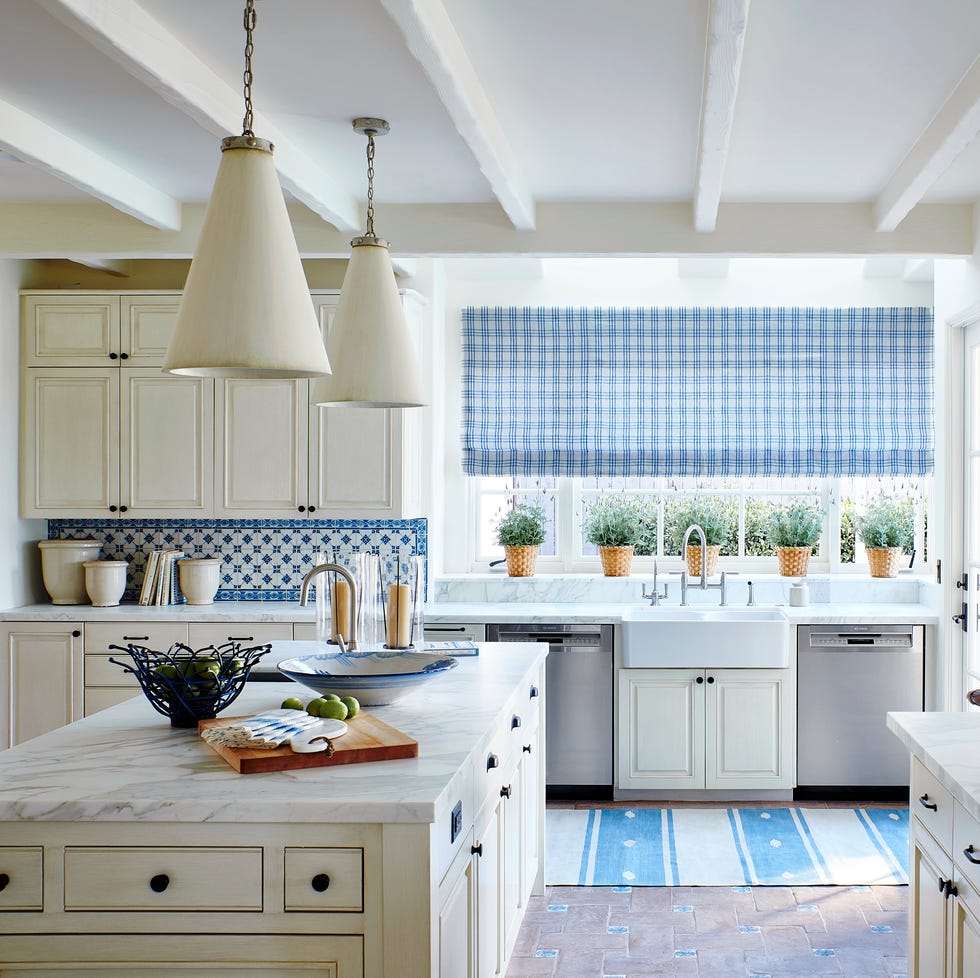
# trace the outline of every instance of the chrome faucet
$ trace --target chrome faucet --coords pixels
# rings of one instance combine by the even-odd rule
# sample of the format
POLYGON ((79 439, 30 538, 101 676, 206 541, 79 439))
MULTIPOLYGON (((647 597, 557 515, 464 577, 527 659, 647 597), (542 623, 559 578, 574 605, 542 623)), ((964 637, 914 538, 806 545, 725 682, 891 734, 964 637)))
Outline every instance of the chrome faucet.
POLYGON ((347 582, 350 588, 351 601, 350 616, 350 641, 345 643, 342 635, 338 634, 336 638, 342 652, 358 650, 357 637, 357 619, 358 603, 357 588, 354 578, 347 569, 337 563, 324 563, 315 566, 306 574, 301 585, 299 603, 301 607, 305 607, 308 600, 308 593, 310 585, 317 576, 331 572, 339 573, 347 582))
POLYGON ((660 602, 669 599, 668 591, 669 585, 665 582, 663 588, 663 592, 660 593, 658 587, 658 568, 657 561, 654 559, 653 570, 653 587, 652 592, 647 592, 645 584, 641 585, 641 597, 648 600, 651 606, 658 606, 660 602))
MULTIPOLYGON (((692 533, 696 532, 699 539, 701 554, 701 571, 700 580, 697 585, 702 590, 717 588, 720 590, 720 603, 722 607, 727 606, 727 572, 721 572, 719 583, 707 583, 707 547, 706 536, 702 527, 697 524, 692 524, 686 530, 682 541, 681 552, 682 559, 686 554, 688 542, 692 533)), ((687 606, 687 591, 689 586, 687 572, 681 572, 681 606, 687 606)))

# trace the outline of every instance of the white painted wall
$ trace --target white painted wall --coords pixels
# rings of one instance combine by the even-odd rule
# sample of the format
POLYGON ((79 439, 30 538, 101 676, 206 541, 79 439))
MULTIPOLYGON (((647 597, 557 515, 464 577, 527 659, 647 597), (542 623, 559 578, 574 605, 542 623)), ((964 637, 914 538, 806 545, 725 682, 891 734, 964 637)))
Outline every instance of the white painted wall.
POLYGON ((21 263, 13 260, 0 260, 0 608, 7 609, 45 598, 40 578, 40 559, 35 543, 46 536, 46 523, 38 520, 21 520, 18 515, 19 349, 19 296, 21 263))
POLYGON ((462 475, 459 437, 460 411, 460 310, 467 305, 566 306, 648 306, 933 305, 933 291, 931 282, 905 282, 899 275, 866 278, 866 264, 862 259, 689 259, 561 259, 481 259, 446 261, 445 337, 443 409, 442 470, 444 481, 444 549, 431 551, 435 573, 459 573, 470 569, 469 534, 466 518, 468 482, 462 475))

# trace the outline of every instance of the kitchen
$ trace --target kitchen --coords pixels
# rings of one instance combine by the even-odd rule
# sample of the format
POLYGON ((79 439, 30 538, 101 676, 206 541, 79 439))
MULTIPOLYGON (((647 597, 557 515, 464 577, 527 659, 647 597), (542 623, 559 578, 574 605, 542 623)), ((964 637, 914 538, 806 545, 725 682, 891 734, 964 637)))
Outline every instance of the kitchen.
MULTIPOLYGON (((194 507, 157 510, 157 520, 305 520, 394 520, 406 535, 425 533, 431 603, 430 624, 472 626, 519 621, 515 604, 640 606, 639 586, 651 586, 654 559, 662 575, 681 572, 680 558, 662 541, 624 583, 600 577, 597 558, 576 537, 576 507, 600 486, 563 483, 551 493, 559 537, 524 586, 486 567, 501 555, 486 539, 500 487, 464 476, 461 461, 461 310, 471 307, 877 307, 933 309, 935 330, 935 472, 928 490, 928 543, 920 518, 917 561, 892 585, 874 585, 857 562, 841 561, 832 490, 819 487, 828 515, 821 561, 810 570, 811 607, 845 602, 887 606, 877 621, 898 624, 906 613, 925 629, 926 705, 959 712, 976 665, 972 634, 961 640, 951 621, 964 599, 954 582, 970 563, 961 518, 971 469, 962 447, 963 362, 980 293, 973 218, 975 141, 957 157, 970 116, 935 115, 948 96, 968 97, 977 45, 962 3, 929 17, 909 7, 893 23, 892 86, 869 82, 861 111, 895 124, 873 144, 826 129, 826 152, 869 161, 864 185, 834 189, 829 165, 799 172, 799 190, 776 191, 753 181, 744 138, 759 129, 764 90, 775 91, 773 51, 798 50, 802 23, 816 63, 858 27, 829 13, 815 24, 801 9, 785 20, 762 4, 740 4, 699 4, 633 21, 624 4, 614 18, 548 16, 546 8, 491 20, 484 5, 456 3, 445 8, 491 98, 472 132, 455 100, 474 80, 462 69, 447 83, 436 67, 455 63, 441 31, 392 2, 330 17, 307 3, 258 4, 256 110, 279 124, 266 132, 300 133, 304 94, 331 90, 329 133, 313 146, 345 188, 316 208, 288 138, 277 140, 295 229, 309 286, 325 310, 341 289, 351 236, 363 226, 363 141, 349 130, 354 110, 375 107, 392 115, 392 132, 378 144, 378 228, 391 237, 401 289, 415 293, 420 365, 430 406, 354 420, 346 438, 327 432, 332 464, 311 475, 310 418, 295 439, 275 438, 276 424, 251 428, 269 470, 290 472, 292 484, 258 504, 207 485, 194 507), (564 106, 557 92, 544 92, 553 157, 546 159, 522 106, 538 60, 488 56, 494 42, 519 36, 559 38, 567 51, 593 56, 601 38, 617 51, 628 36, 640 54, 653 37, 657 58, 608 59, 605 72, 635 94, 640 119, 686 104, 683 128, 670 137, 686 151, 666 160, 659 128, 610 128, 582 145, 567 107, 600 106, 609 95, 567 75, 559 89, 575 93, 564 106), (734 115, 727 172, 699 163, 698 121, 708 96, 725 99, 734 115), (336 85, 326 85, 316 56, 283 60, 297 22, 321 25, 336 47, 336 85), (373 43, 392 73, 365 79, 353 105, 340 105, 359 58, 373 43), (433 121, 412 135, 411 115, 388 108, 395 76, 405 98, 429 105, 433 121), (701 75, 705 54, 739 51, 745 42, 742 76, 701 75), (911 51, 928 62, 928 70, 905 71, 911 51), (506 150, 519 146, 527 182, 506 150), (376 437, 387 447, 381 454, 358 448, 376 437), (943 177, 920 160, 948 163, 943 177), (589 171, 602 179, 591 187, 580 182, 589 171), (319 216, 332 206, 339 226, 319 216), (436 188, 420 173, 440 174, 436 188), (681 49, 697 53, 682 66, 681 49)), ((4 468, 0 525, 0 607, 15 609, 46 602, 36 544, 54 524, 84 517, 70 505, 45 515, 21 502, 19 388, 44 370, 88 370, 83 364, 23 363, 22 302, 86 290, 116 304, 135 296, 173 296, 184 288, 218 154, 214 136, 236 131, 241 48, 238 4, 180 5, 154 13, 153 38, 170 59, 149 90, 142 83, 157 56, 135 28, 122 35, 111 5, 98 14, 75 2, 10 5, 4 52, 10 71, 3 179, 0 311, 4 468), (189 119, 173 107, 188 95, 182 79, 208 66, 219 72, 237 104, 219 124, 200 104, 189 119), (14 108, 18 102, 63 138, 43 152, 14 108), (66 163, 83 143, 101 148, 100 168, 86 176, 66 163), (183 204, 179 227, 167 227, 158 187, 183 204), (145 183, 125 187, 112 160, 127 160, 145 183), (156 159, 145 149, 167 133, 156 159), (145 147, 124 147, 137 132, 145 147)), ((746 606, 752 579, 759 605, 788 603, 772 557, 753 557, 743 528, 728 567, 730 606, 746 606)), ((67 720, 115 689, 79 672, 56 699, 67 720)), ((273 583, 250 581, 247 561, 234 557, 226 591, 297 590, 293 566, 269 572, 273 583)), ((107 651, 90 626, 110 623, 112 612, 63 610, 59 621, 82 621, 84 665, 107 651)), ((202 467, 237 491, 249 478, 248 437, 240 435, 243 482, 228 482, 224 467, 202 467)), ((290 609, 261 623, 297 629, 313 619, 290 609)), ((519 954, 528 968, 567 968, 560 949, 555 960, 519 954)), ((150 614, 181 617, 184 629, 221 620, 155 609, 150 614)), ((848 103, 839 78, 826 81, 829 106, 848 103)), ((194 526, 189 546, 202 549, 209 527, 194 526)), ((854 15, 869 32, 884 29, 878 16, 854 15)), ((784 133, 811 135, 787 111, 784 133)), ((729 147, 726 125, 701 132, 729 147)), ((592 621, 623 627, 607 607, 592 621)), ((718 593, 693 591, 692 602, 717 602, 718 593)), ((121 506, 122 471, 116 469, 114 506, 121 506)), ((249 554, 240 531, 228 551, 249 554)), ((117 362, 116 373, 155 369, 117 362)), ((118 515, 88 512, 88 518, 118 522, 118 515)), ((667 604, 680 600, 675 576, 667 604)))

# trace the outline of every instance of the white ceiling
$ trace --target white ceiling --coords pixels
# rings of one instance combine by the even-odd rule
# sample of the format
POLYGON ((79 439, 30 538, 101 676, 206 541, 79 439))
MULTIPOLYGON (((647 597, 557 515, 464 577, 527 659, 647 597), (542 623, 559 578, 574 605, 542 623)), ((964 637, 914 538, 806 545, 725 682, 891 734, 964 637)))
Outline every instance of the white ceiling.
MULTIPOLYGON (((602 0, 257 0, 253 89, 258 135, 273 135, 284 186, 308 208, 309 234, 349 233, 360 225, 365 184, 363 139, 349 128, 354 115, 380 115, 390 120, 393 132, 377 144, 378 230, 384 233, 386 205, 399 228, 452 227, 459 253, 469 233, 502 252, 529 232, 550 232, 538 251, 558 252, 562 221, 587 229, 602 206, 681 204, 705 216, 704 239, 751 214, 732 205, 859 205, 863 210, 827 210, 825 220, 868 223, 854 251, 888 251, 888 232, 899 227, 907 250, 913 228, 928 228, 927 239, 960 250, 980 194, 980 11, 972 0, 602 0)), ((9 204, 102 202, 165 234, 181 231, 180 205, 206 202, 219 158, 218 137, 241 122, 242 0, 0 0, 0 209, 9 204), (32 131, 30 120, 44 124, 43 137, 32 131), (94 154, 82 167, 79 146, 94 154)), ((649 210, 649 222, 677 223, 676 210, 649 210)), ((143 227, 140 252, 154 250, 143 227)), ((8 249, 0 221, 0 255, 8 249)))

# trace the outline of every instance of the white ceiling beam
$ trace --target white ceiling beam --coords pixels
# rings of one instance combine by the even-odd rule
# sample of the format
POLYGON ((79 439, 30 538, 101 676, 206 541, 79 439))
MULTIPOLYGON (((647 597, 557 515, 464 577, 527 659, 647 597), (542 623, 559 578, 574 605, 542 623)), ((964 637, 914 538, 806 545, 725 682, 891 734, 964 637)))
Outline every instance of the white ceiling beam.
POLYGON ((678 277, 692 279, 714 279, 727 278, 730 270, 730 260, 726 258, 713 258, 690 257, 678 259, 678 277))
MULTIPOLYGON (((244 107, 240 89, 228 84, 133 0, 37 0, 44 8, 130 73, 134 77, 216 137, 240 133, 244 107)), ((274 143, 276 167, 283 187, 320 217, 344 232, 356 231, 360 226, 359 207, 354 197, 343 190, 329 174, 285 136, 273 118, 255 112, 253 128, 257 135, 274 143)), ((229 23, 229 30, 241 29, 241 19, 229 23)))
POLYGON ((747 24, 750 0, 711 0, 708 22, 707 41, 704 68, 694 200, 694 226, 698 232, 713 232, 716 226, 738 89, 743 46, 747 24))
POLYGON ((13 104, 0 99, 0 145, 22 162, 33 164, 150 226, 166 230, 178 230, 181 225, 181 206, 177 200, 137 177, 110 159, 99 154, 13 104))
POLYGON ((901 278, 907 282, 930 282, 934 281, 934 261, 930 258, 920 258, 916 259, 907 259, 904 266, 901 278))
POLYGON ((907 259, 900 256, 875 256, 864 259, 862 276, 865 280, 888 278, 900 278, 904 272, 907 259))
POLYGON ((66 260, 75 264, 95 270, 104 272, 114 277, 125 278, 129 276, 128 264, 122 260, 84 256, 72 256, 66 260))
POLYGON ((497 118, 489 98, 441 1, 437 0, 380 0, 403 34, 409 49, 428 76, 457 130, 471 151, 497 199, 514 226, 520 230, 534 230, 536 221, 534 200, 526 184, 502 126, 497 118))
POLYGON ((978 57, 912 147, 874 203, 874 224, 877 231, 893 231, 920 201, 936 181, 980 132, 980 57, 978 57))
POLYGON ((407 278, 412 278, 416 276, 418 268, 418 263, 417 259, 398 255, 391 255, 391 261, 393 270, 396 277, 407 278))

